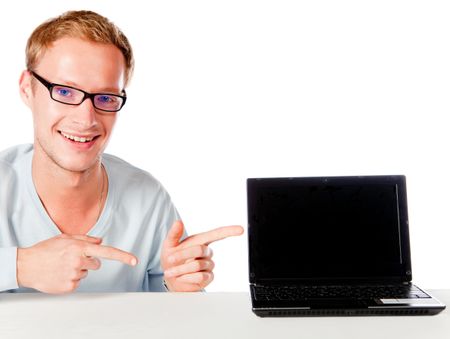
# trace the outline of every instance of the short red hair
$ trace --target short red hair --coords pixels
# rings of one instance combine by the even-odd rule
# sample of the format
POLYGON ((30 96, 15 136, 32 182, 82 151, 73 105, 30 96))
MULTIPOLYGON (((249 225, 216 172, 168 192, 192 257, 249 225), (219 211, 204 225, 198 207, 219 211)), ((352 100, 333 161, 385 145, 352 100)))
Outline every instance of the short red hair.
POLYGON ((53 42, 64 37, 72 37, 86 39, 93 42, 106 43, 115 45, 123 54, 125 61, 125 86, 131 80, 134 67, 134 60, 131 46, 127 38, 119 28, 105 17, 91 11, 68 11, 57 17, 48 20, 37 27, 29 37, 26 48, 26 66, 28 70, 34 70, 45 50, 50 47, 53 42))

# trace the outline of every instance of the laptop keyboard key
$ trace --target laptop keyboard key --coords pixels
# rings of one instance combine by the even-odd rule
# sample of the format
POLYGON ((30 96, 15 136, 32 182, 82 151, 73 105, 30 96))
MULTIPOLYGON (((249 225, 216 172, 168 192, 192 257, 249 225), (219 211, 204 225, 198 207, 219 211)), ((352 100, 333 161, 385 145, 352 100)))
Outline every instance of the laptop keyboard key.
POLYGON ((415 286, 396 285, 378 286, 355 286, 350 286, 273 286, 254 286, 254 292, 256 300, 297 300, 314 299, 341 298, 357 300, 382 298, 393 299, 416 298, 429 298, 429 296, 415 286))

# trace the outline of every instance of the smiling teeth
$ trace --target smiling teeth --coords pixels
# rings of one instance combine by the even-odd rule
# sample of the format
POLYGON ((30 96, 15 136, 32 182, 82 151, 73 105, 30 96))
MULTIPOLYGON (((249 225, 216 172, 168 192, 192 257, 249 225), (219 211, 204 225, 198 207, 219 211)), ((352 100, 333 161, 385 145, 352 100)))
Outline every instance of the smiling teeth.
POLYGON ((93 139, 94 138, 89 138, 73 136, 62 132, 60 133, 66 138, 74 141, 83 143, 92 141, 93 139))

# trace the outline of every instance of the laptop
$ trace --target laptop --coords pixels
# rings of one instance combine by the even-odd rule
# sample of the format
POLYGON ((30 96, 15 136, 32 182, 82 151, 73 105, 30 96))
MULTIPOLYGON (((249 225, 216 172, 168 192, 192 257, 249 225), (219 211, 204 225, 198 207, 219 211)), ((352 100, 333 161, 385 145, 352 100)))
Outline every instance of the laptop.
POLYGON ((445 309, 445 305, 420 288, 412 284, 412 277, 405 175, 387 176, 308 177, 276 178, 247 178, 249 262, 249 275, 252 309, 255 314, 262 317, 305 316, 411 315, 429 315, 436 314, 445 309))

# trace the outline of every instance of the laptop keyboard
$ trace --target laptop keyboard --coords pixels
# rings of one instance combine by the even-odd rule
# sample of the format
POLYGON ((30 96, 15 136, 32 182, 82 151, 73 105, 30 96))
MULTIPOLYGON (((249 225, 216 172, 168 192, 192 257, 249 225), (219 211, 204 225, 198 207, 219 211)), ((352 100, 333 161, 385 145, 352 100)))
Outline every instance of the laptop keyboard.
POLYGON ((374 286, 322 286, 259 286, 253 286, 254 295, 257 300, 304 300, 322 298, 364 299, 383 298, 388 299, 411 298, 429 298, 431 297, 414 285, 396 285, 374 286))

